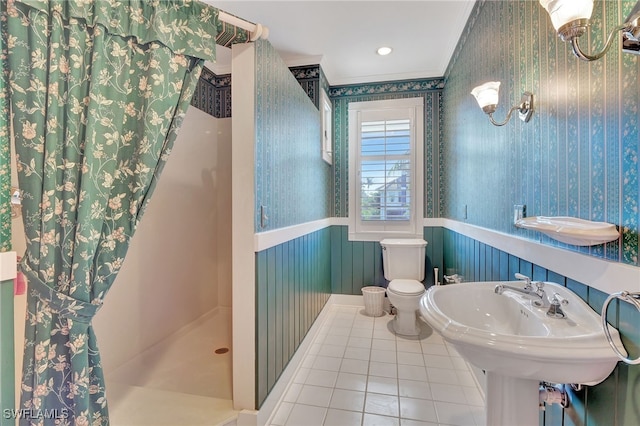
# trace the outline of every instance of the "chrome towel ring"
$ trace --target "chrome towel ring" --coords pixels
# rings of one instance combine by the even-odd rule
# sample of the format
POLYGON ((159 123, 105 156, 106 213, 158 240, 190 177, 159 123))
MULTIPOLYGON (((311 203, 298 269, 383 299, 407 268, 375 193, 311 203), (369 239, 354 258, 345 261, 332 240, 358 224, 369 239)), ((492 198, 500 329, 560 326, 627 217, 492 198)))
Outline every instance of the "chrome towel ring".
POLYGON ((606 337, 609 344, 620 359, 627 364, 635 365, 640 364, 640 357, 633 360, 621 353, 614 343, 611 336, 606 318, 607 310, 609 304, 613 299, 618 298, 632 304, 640 311, 640 293, 631 293, 627 291, 621 291, 623 292, 612 293, 605 301, 602 308, 601 316, 603 329, 606 337))

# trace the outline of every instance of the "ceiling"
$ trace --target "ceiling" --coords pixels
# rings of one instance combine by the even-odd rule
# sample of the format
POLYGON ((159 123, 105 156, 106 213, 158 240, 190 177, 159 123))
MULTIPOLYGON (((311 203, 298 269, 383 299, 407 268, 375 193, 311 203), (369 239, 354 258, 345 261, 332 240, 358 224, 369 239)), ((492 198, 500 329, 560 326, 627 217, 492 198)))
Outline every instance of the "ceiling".
MULTIPOLYGON (((331 85, 336 85, 420 78, 442 77, 444 73, 473 6, 475 0, 358 1, 268 1, 250 1, 240 0, 230 1, 202 0, 210 5, 251 22, 258 23, 269 28, 268 39, 288 66, 320 64, 331 85), (377 48, 384 45, 394 48, 388 56, 376 55, 377 48)), ((216 74, 230 73, 231 50, 218 46, 216 64, 210 65, 216 74)))

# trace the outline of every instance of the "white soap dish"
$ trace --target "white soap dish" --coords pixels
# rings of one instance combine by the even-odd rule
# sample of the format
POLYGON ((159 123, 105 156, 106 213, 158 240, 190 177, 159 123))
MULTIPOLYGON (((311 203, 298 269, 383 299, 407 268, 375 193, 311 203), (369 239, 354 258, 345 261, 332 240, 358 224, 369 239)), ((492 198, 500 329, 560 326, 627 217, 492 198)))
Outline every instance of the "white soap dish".
POLYGON ((535 216, 520 219, 515 222, 516 227, 538 231, 558 241, 568 244, 580 246, 589 246, 601 244, 619 239, 619 233, 615 225, 604 222, 597 222, 571 217, 559 216, 555 217, 535 216))

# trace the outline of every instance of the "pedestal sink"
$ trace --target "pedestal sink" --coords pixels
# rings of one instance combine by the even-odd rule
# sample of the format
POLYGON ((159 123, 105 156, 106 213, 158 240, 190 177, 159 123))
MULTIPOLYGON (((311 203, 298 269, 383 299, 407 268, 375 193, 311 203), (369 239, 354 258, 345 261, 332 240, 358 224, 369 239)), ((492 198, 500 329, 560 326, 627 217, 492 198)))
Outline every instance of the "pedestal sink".
MULTIPOLYGON (((524 282, 476 282, 431 287, 421 299, 420 313, 427 323, 458 351, 467 361, 486 372, 487 386, 486 392, 487 426, 538 425, 538 390, 540 381, 594 385, 608 377, 619 360, 609 345, 602 328, 600 315, 594 311, 578 296, 566 288, 554 283, 544 282, 545 295, 541 298, 535 295, 527 295, 505 287, 524 288, 524 282), (566 317, 562 318, 548 316, 549 302, 556 295, 556 301, 567 300, 566 304, 560 305, 566 317), (501 295, 494 291, 499 284, 505 288, 501 295)), ((610 326, 612 339, 622 354, 626 353, 616 330, 610 326)))

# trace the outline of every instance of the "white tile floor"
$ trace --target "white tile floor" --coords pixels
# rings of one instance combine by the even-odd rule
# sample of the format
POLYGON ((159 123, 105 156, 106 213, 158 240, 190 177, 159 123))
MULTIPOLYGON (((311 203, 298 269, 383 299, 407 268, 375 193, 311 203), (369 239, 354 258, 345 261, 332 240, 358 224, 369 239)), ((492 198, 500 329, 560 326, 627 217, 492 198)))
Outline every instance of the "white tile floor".
POLYGON ((422 323, 422 333, 416 340, 393 335, 390 328, 394 316, 367 317, 362 306, 331 305, 324 308, 329 310, 320 329, 269 421, 272 426, 302 426, 325 425, 334 426, 375 425, 418 426, 433 425, 484 426, 485 421, 483 396, 466 362, 427 325, 422 323))

